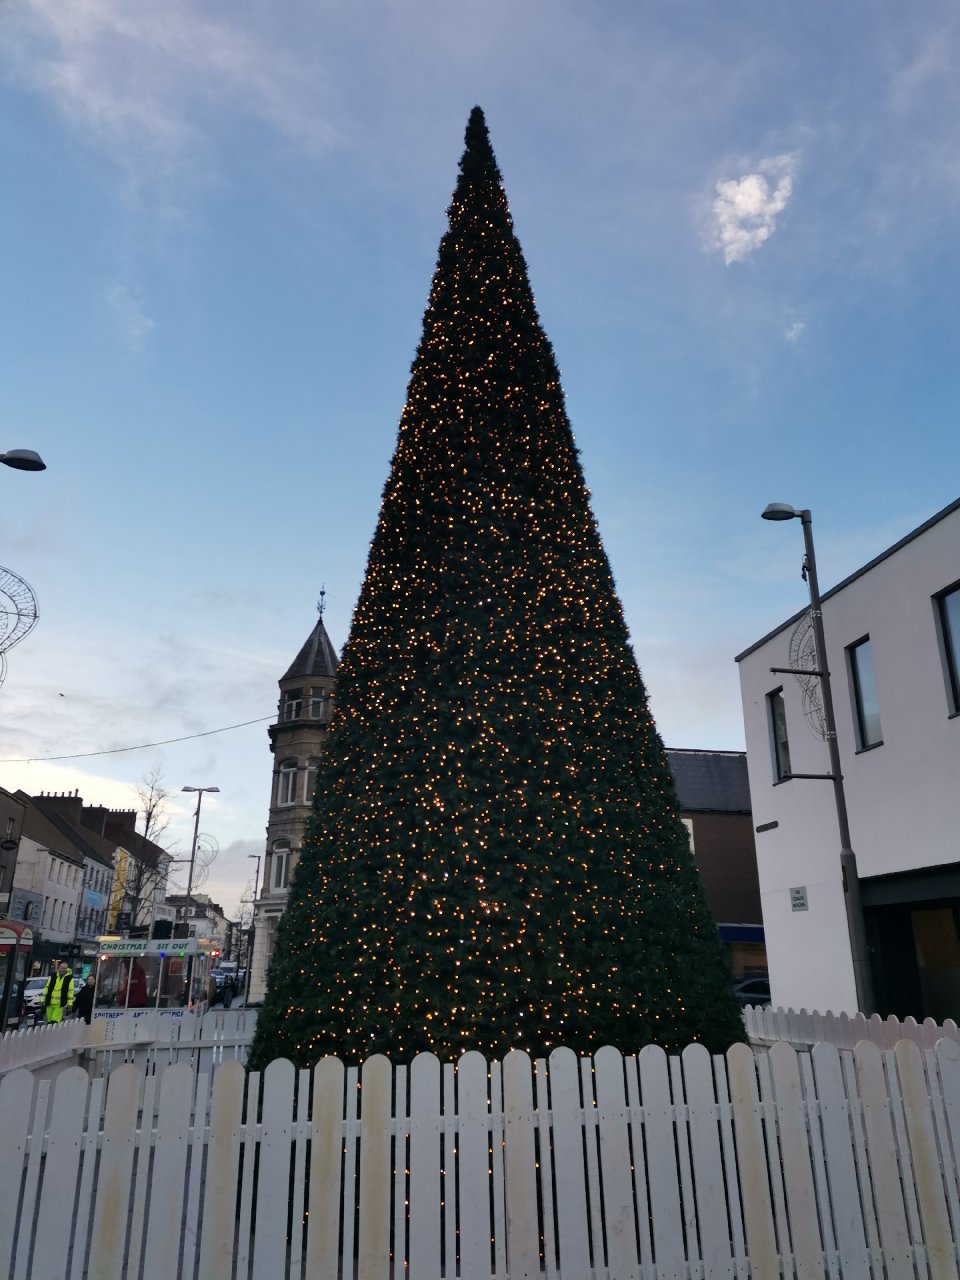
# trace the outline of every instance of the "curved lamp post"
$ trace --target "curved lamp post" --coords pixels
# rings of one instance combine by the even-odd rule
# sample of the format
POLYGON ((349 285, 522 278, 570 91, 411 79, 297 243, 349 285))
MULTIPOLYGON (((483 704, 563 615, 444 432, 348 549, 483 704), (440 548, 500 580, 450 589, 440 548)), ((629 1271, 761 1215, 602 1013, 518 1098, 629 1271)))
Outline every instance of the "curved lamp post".
POLYGON ((244 997, 245 1002, 249 1000, 249 996, 252 971, 252 964, 253 944, 255 936, 255 915, 257 895, 259 887, 259 881, 262 855, 252 854, 247 857, 257 861, 251 920, 251 924, 248 933, 244 997))
POLYGON ((203 793, 219 793, 219 786, 202 787, 184 786, 180 789, 184 792, 196 793, 198 797, 195 813, 195 818, 186 896, 187 902, 186 906, 189 922, 189 910, 192 903, 192 888, 198 839, 199 819, 203 793))
POLYGON ((797 509, 785 503, 770 503, 762 513, 762 519, 779 522, 796 518, 801 521, 805 548, 804 573, 809 589, 817 671, 792 672, 782 669, 785 674, 814 674, 819 677, 822 693, 825 732, 831 771, 826 775, 807 774, 791 776, 832 781, 841 845, 840 860, 851 955, 859 1010, 869 1016, 875 1008, 856 856, 852 848, 837 736, 816 566, 810 509, 797 509))

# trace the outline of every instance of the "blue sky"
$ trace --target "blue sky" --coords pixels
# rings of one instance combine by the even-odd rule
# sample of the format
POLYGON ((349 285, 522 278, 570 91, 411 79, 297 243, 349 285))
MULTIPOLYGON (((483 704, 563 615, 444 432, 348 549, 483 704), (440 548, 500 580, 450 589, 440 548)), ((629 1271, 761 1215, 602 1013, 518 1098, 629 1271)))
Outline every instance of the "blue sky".
MULTIPOLYGON (((42 614, 34 632, 10 653, 0 700, 0 786, 79 791, 89 803, 129 804, 137 781, 158 765, 168 787, 218 784, 201 825, 222 847, 208 887, 234 908, 263 840, 271 766, 265 724, 150 750, 52 763, 8 763, 160 741, 272 715, 280 676, 312 626, 317 591, 326 584, 328 631, 342 647, 358 592, 470 107, 484 107, 545 327, 553 342, 597 515, 660 728, 669 746, 739 748, 743 742, 734 654, 803 604, 799 528, 760 524, 758 513, 770 499, 813 508, 823 586, 829 586, 956 497, 960 236, 960 12, 945 0, 904 7, 880 0, 704 3, 547 0, 358 0, 351 5, 288 0, 281 10, 254 0, 6 0, 0 3, 0 449, 34 447, 49 463, 42 476, 0 469, 0 561, 33 584, 42 614)), ((188 845, 190 797, 174 811, 171 836, 188 845)))

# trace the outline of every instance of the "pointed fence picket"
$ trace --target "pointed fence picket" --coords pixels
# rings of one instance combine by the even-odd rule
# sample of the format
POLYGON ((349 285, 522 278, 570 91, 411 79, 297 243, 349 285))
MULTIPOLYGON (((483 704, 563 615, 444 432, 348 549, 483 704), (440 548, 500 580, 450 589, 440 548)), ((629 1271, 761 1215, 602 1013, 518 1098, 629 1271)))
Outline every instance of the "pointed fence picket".
POLYGON ((9 1031, 0 1036, 0 1075, 20 1067, 36 1068, 44 1064, 73 1058, 85 1042, 88 1028, 82 1020, 68 1019, 60 1023, 40 1024, 9 1031))
POLYGON ((279 1059, 260 1075, 227 1061, 212 1075, 187 1058, 160 1073, 126 1062, 104 1080, 70 1068, 52 1084, 19 1069, 0 1079, 0 1140, 8 1169, 8 1193, 0 1199, 0 1275, 78 1280, 506 1280, 744 1280, 748 1277, 960 1280, 956 1240, 960 1217, 960 1043, 943 1038, 927 1049, 919 1035, 890 1049, 862 1041, 853 1052, 821 1043, 809 1055, 781 1042, 762 1055, 741 1044, 717 1058, 696 1044, 671 1059, 652 1045, 631 1057, 607 1047, 588 1059, 559 1048, 544 1062, 513 1051, 500 1065, 471 1052, 453 1065, 424 1054, 402 1068, 374 1056, 358 1071, 328 1057, 308 1072, 279 1059))
POLYGON ((770 1045, 782 1041, 798 1046, 811 1046, 824 1042, 834 1044, 839 1048, 852 1050, 859 1043, 868 1041, 883 1049, 893 1049, 898 1042, 905 1040, 912 1041, 925 1050, 931 1049, 942 1039, 960 1042, 960 1030, 954 1020, 946 1019, 941 1025, 928 1017, 920 1023, 910 1015, 901 1020, 892 1015, 883 1020, 877 1013, 867 1017, 859 1012, 855 1015, 813 1012, 781 1008, 748 1006, 743 1011, 744 1027, 751 1042, 760 1045, 770 1045))

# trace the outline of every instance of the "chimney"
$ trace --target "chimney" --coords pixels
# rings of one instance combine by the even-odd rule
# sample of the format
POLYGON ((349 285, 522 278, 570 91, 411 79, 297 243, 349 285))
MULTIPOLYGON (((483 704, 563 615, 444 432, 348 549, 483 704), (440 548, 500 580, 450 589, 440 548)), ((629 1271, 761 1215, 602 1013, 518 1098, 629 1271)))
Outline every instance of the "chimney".
POLYGON ((135 810, 110 810, 107 815, 104 828, 104 835, 119 844, 126 844, 136 832, 136 824, 137 814, 135 810))
POLYGON ((81 825, 82 818, 83 802, 79 795, 67 795, 63 794, 51 795, 41 795, 32 798, 42 812, 55 812, 61 815, 73 826, 81 825))
POLYGON ((81 815, 81 822, 83 826, 101 836, 105 835, 105 825, 109 811, 104 806, 84 806, 81 815))

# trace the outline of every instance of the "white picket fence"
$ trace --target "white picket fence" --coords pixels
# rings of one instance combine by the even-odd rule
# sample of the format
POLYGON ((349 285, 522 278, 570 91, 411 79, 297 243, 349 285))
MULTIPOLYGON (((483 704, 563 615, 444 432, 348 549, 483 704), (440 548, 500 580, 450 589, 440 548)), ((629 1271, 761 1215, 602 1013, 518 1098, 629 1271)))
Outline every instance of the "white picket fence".
POLYGON ((123 1062, 133 1062, 149 1071, 181 1061, 190 1061, 196 1070, 207 1070, 225 1060, 244 1059, 256 1025, 257 1010, 212 1010, 203 1014, 187 1013, 174 1019, 154 1012, 139 1014, 124 1013, 112 1018, 95 1019, 89 1027, 80 1019, 68 1019, 58 1024, 39 1025, 5 1033, 0 1040, 0 1075, 23 1066, 35 1071, 84 1062, 94 1074, 103 1074, 123 1062))
POLYGON ((852 1048, 862 1041, 869 1041, 884 1049, 893 1048, 900 1040, 910 1040, 925 1049, 933 1047, 939 1039, 960 1040, 960 1030, 954 1020, 948 1019, 941 1025, 929 1017, 919 1023, 911 1015, 902 1020, 892 1015, 884 1019, 877 1014, 867 1017, 861 1013, 854 1015, 800 1011, 790 1009, 766 1007, 747 1007, 743 1012, 745 1028, 752 1043, 771 1044, 783 1041, 799 1046, 828 1042, 843 1048, 852 1048))
POLYGON ((80 1047, 85 1043, 87 1028, 82 1020, 70 1019, 58 1024, 40 1024, 6 1032, 0 1038, 0 1074, 22 1067, 36 1068, 62 1060, 75 1059, 80 1047))
POLYGON ((107 1081, 71 1067, 52 1084, 17 1070, 0 1080, 0 1145, 7 1173, 0 1203, 0 1274, 19 1280, 451 1280, 699 1280, 736 1277, 957 1278, 960 1207, 956 1154, 960 1147, 960 1044, 945 1039, 926 1052, 910 1041, 885 1052, 867 1042, 848 1053, 825 1043, 801 1054, 782 1042, 759 1056, 743 1044, 716 1058, 697 1045, 672 1058, 651 1045, 632 1058, 606 1047, 589 1060, 563 1048, 535 1063, 518 1051, 495 1063, 469 1052, 454 1067, 424 1054, 406 1068, 372 1056, 359 1071, 329 1057, 307 1072, 279 1059, 262 1076, 226 1061, 212 1078, 182 1062, 152 1076, 130 1063, 114 1070, 107 1081))
POLYGON ((96 1020, 91 1025, 85 1056, 94 1075, 104 1075, 122 1063, 133 1063, 143 1070, 152 1072, 180 1062, 187 1062, 194 1071, 208 1071, 228 1060, 244 1061, 256 1024, 258 1010, 225 1010, 217 1008, 202 1014, 189 1013, 180 1018, 170 1018, 154 1012, 137 1015, 126 1013, 117 1018, 96 1020))

